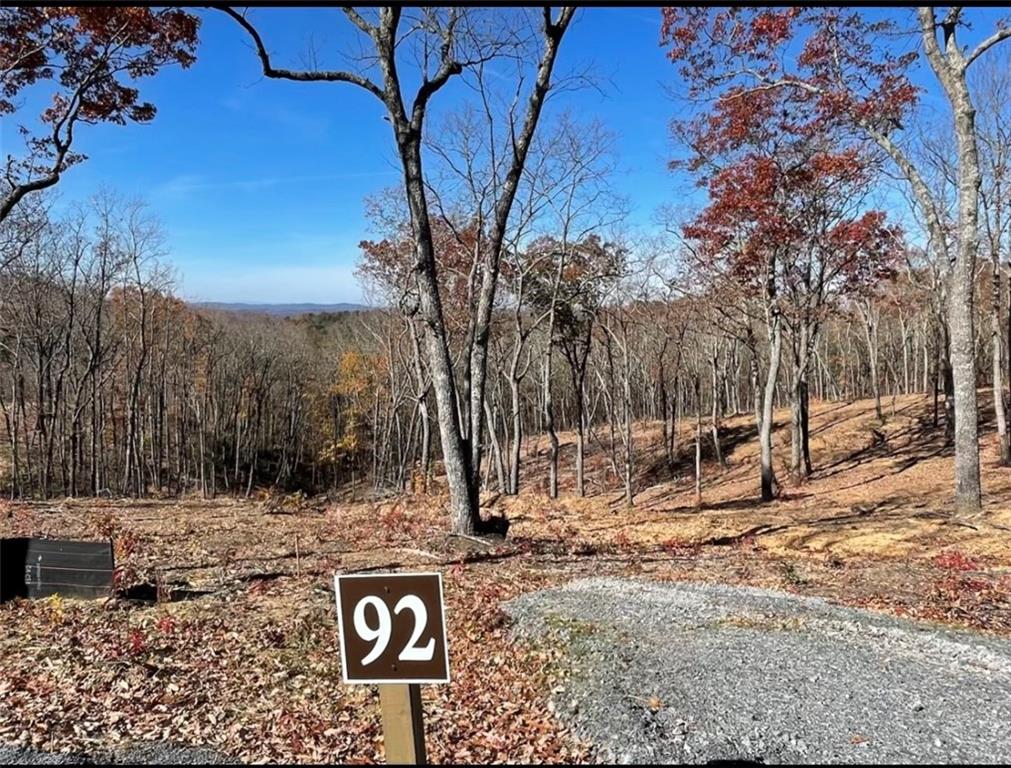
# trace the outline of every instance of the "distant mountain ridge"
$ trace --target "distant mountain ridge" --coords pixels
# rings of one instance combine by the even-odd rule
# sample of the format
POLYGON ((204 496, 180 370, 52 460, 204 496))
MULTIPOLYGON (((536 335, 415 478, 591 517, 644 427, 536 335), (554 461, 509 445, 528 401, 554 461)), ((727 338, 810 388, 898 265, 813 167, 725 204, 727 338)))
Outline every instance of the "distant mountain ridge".
POLYGON ((193 306, 214 310, 233 312, 265 314, 275 316, 290 316, 314 313, 338 313, 363 311, 371 308, 367 306, 353 303, 321 304, 309 303, 252 303, 230 302, 192 302, 193 306))

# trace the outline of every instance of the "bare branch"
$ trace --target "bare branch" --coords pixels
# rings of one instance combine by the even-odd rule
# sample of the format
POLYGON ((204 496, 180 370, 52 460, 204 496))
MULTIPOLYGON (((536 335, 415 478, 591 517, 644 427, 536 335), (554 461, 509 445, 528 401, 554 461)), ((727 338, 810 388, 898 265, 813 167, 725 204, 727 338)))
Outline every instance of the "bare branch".
POLYGON ((241 14, 227 6, 210 6, 231 16, 248 33, 254 44, 263 69, 264 76, 269 78, 308 82, 314 81, 335 82, 344 82, 356 85, 368 91, 382 101, 385 101, 385 93, 381 88, 369 79, 359 74, 342 70, 293 70, 274 67, 260 35, 253 25, 241 14))
POLYGON ((965 66, 967 67, 989 49, 1006 39, 1011 38, 1011 26, 1005 26, 1000 28, 988 38, 981 42, 966 60, 965 66))

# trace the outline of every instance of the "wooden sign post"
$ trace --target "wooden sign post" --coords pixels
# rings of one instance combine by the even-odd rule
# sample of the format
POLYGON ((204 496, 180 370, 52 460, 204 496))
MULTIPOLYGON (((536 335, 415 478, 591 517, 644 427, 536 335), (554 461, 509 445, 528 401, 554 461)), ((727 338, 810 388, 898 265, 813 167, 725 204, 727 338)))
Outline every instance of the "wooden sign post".
POLYGON ((380 702, 387 764, 412 765, 425 765, 426 761, 423 715, 420 686, 416 684, 391 683, 379 685, 380 702))
POLYGON ((425 764, 425 748, 420 683, 449 683, 449 667, 441 573, 419 574, 335 575, 335 590, 340 633, 343 679, 348 684, 379 684, 387 763, 392 764, 425 764))

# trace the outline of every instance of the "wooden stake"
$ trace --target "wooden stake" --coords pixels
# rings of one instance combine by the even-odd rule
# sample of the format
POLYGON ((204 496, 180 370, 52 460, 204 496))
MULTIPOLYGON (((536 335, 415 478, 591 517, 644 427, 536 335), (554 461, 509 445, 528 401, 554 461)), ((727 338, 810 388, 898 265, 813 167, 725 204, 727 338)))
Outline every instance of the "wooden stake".
POLYGON ((387 764, 413 765, 426 765, 423 716, 420 686, 416 684, 380 684, 379 689, 387 764))

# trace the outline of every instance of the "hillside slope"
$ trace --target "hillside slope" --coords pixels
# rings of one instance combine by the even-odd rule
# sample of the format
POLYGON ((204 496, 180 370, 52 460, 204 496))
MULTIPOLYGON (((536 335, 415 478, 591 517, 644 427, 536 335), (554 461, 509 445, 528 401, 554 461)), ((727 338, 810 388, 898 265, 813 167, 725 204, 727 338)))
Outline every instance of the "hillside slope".
MULTIPOLYGON (((200 746, 233 758, 259 762, 373 762, 382 758, 379 705, 373 687, 342 685, 332 588, 334 572, 440 571, 444 579, 453 685, 425 687, 429 756, 437 762, 582 762, 594 758, 585 741, 558 712, 573 699, 552 699, 564 680, 561 642, 519 642, 503 605, 522 594, 559 589, 588 578, 651 581, 679 606, 686 591, 723 595, 727 589, 661 585, 687 582, 756 587, 1011 637, 1011 558, 1008 551, 1011 471, 996 466, 992 437, 983 444, 987 516, 971 526, 948 524, 952 459, 931 427, 926 398, 898 399, 877 439, 871 402, 815 404, 812 417, 815 477, 772 504, 756 504, 756 449, 750 417, 735 417, 727 422, 729 466, 723 471, 707 460, 703 509, 694 509, 687 424, 675 479, 663 464, 656 425, 640 425, 637 505, 627 509, 599 445, 590 456, 592 497, 550 500, 535 480, 542 477, 545 441, 531 441, 521 497, 485 496, 485 506, 508 514, 513 524, 505 541, 488 542, 450 535, 445 493, 343 503, 312 499, 83 499, 0 502, 0 535, 113 539, 120 575, 116 596, 104 601, 8 601, 0 606, 1 701, 0 746, 89 753, 133 740, 200 746)), ((637 724, 655 723, 652 695, 669 704, 688 689, 666 650, 680 638, 663 632, 655 647, 668 676, 663 680, 636 664, 628 686, 611 690, 637 724)), ((584 598, 593 617, 656 614, 641 587, 633 586, 608 605, 592 594, 584 598)), ((784 664, 779 625, 773 621, 774 647, 747 644, 745 651, 774 671, 784 664)), ((747 616, 716 631, 714 661, 729 658, 721 638, 760 629, 747 616)), ((628 660, 641 633, 623 631, 601 658, 628 660)), ((556 611, 555 629, 597 642, 578 619, 556 611)), ((788 456, 784 414, 779 415, 777 456, 788 456)), ((562 470, 571 481, 571 436, 567 436, 562 470)), ((704 681, 695 689, 706 694, 720 690, 704 681)))
MULTIPOLYGON (((626 540, 643 546, 668 542, 728 544, 757 537, 765 549, 800 550, 816 553, 930 558, 946 546, 1011 565, 1011 470, 998 465, 995 434, 989 424, 983 424, 982 463, 985 517, 969 525, 953 523, 950 516, 953 481, 952 448, 944 442, 943 429, 933 428, 931 400, 921 394, 884 401, 885 425, 877 421, 872 400, 812 403, 810 419, 813 474, 804 483, 792 484, 789 479, 790 436, 787 410, 777 411, 775 436, 776 471, 783 485, 782 497, 768 505, 758 502, 758 444, 752 415, 731 416, 722 424, 722 442, 728 465, 722 469, 711 456, 711 442, 704 428, 703 507, 695 507, 693 425, 684 422, 679 429, 680 451, 673 472, 666 466, 658 424, 641 424, 636 431, 637 452, 636 493, 632 509, 625 506, 619 483, 600 444, 591 442, 586 499, 572 496, 573 435, 562 435, 562 498, 555 502, 545 500, 546 440, 534 441, 524 467, 525 489, 518 498, 492 497, 488 503, 505 511, 520 533, 525 525, 539 530, 554 523, 595 541, 626 540)), ((990 406, 981 392, 984 419, 990 406)))

